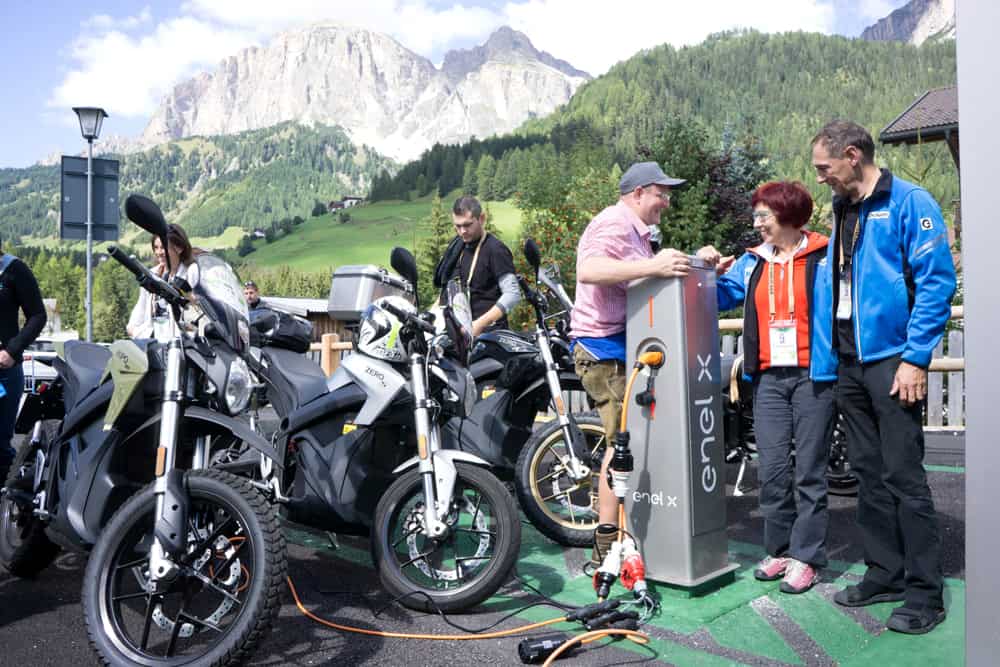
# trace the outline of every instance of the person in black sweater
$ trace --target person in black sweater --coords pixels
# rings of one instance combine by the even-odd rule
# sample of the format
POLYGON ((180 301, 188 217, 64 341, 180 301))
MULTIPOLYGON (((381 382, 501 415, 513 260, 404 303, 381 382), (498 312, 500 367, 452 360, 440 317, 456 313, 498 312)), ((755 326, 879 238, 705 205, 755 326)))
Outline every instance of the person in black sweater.
POLYGON ((24 377, 21 365, 23 351, 40 333, 46 322, 46 314, 38 284, 30 268, 15 256, 0 252, 0 386, 3 394, 0 398, 0 484, 6 482, 7 474, 15 456, 15 451, 11 445, 15 421, 23 389, 24 377), (19 327, 18 310, 23 312, 26 320, 23 328, 19 327))
POLYGON ((486 330, 508 328, 507 314, 520 300, 522 296, 517 282, 512 253, 502 241, 485 230, 486 216, 479 201, 474 197, 466 195, 455 201, 452 211, 453 221, 457 234, 446 250, 435 271, 434 284, 439 289, 449 280, 457 277, 468 291, 473 319, 473 335, 478 336, 486 330))

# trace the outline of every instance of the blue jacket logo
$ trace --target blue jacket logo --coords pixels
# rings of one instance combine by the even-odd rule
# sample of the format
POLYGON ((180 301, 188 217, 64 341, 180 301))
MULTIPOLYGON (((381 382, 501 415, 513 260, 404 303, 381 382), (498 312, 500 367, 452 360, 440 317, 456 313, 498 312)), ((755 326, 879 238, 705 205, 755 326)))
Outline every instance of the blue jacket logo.
POLYGON ((921 229, 925 231, 929 231, 933 229, 933 223, 931 218, 925 217, 920 219, 920 225, 921 229))

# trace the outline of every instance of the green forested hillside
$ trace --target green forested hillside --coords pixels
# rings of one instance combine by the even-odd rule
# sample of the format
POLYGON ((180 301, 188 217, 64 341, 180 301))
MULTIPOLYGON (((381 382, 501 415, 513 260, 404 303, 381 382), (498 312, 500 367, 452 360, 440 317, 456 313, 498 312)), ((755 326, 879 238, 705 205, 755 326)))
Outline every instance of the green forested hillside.
MULTIPOLYGON (((761 144, 775 177, 800 179, 809 184, 820 202, 829 201, 829 193, 815 185, 810 162, 809 140, 828 119, 848 117, 868 127, 874 136, 926 90, 956 82, 955 41, 928 43, 920 47, 894 42, 871 42, 810 33, 762 34, 751 30, 713 35, 701 44, 679 49, 665 45, 638 54, 580 88, 565 107, 544 118, 527 122, 519 131, 527 144, 516 146, 485 142, 437 148, 402 169, 394 179, 379 179, 380 190, 389 193, 416 188, 425 193, 449 175, 453 182, 461 159, 464 188, 486 190, 490 196, 507 197, 525 189, 527 173, 546 142, 562 157, 574 153, 581 142, 596 142, 605 149, 606 160, 625 166, 636 159, 653 155, 666 140, 664 130, 678 119, 704 127, 717 146, 723 144, 726 136, 761 144)), ((882 160, 905 177, 918 178, 946 207, 958 194, 957 173, 942 143, 915 148, 888 148, 880 151, 882 160)), ((599 169, 610 169, 611 163, 591 165, 599 169)))
MULTIPOLYGON (((339 128, 285 124, 230 136, 197 137, 168 143, 140 153, 117 156, 121 163, 121 200, 134 191, 145 194, 157 200, 171 221, 182 223, 193 236, 213 236, 232 226, 251 230, 284 218, 309 215, 316 201, 326 202, 347 195, 365 195, 376 173, 394 170, 394 164, 368 148, 356 148, 339 128)), ((59 166, 37 166, 26 169, 0 169, 0 233, 12 237, 56 235, 58 230, 59 166)))
MULTIPOLYGON (((605 133, 617 157, 628 159, 641 147, 655 144, 671 112, 696 119, 720 136, 727 127, 757 136, 770 156, 778 176, 812 180, 808 142, 823 123, 834 118, 850 118, 868 127, 874 136, 926 90, 956 82, 955 42, 950 40, 917 47, 897 42, 873 42, 809 33, 763 34, 751 31, 716 35, 695 46, 677 49, 665 44, 614 66, 608 73, 581 87, 563 110, 524 126, 523 132, 546 132, 575 121, 586 121, 605 133)), ((957 176, 949 158, 930 173, 930 186, 942 200, 957 196, 957 176)), ((891 148, 881 151, 886 159, 904 159, 902 149, 891 148)), ((948 155, 939 143, 940 155, 948 155)))

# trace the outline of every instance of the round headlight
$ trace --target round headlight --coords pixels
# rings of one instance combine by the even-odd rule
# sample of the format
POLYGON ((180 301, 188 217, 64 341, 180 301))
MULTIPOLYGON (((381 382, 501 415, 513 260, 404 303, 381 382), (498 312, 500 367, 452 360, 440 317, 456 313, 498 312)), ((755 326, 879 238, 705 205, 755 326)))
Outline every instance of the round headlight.
POLYGON ((249 401, 253 386, 253 380, 249 369, 245 361, 240 357, 235 357, 230 365, 225 388, 225 398, 227 406, 231 414, 237 414, 245 409, 249 401))

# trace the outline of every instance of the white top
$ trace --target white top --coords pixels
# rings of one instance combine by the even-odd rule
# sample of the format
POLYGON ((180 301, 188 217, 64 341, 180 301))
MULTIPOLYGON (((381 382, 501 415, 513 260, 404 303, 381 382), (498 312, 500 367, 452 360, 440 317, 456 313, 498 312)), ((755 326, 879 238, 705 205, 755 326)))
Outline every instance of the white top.
MULTIPOLYGON (((140 288, 139 298, 132 310, 127 326, 128 335, 133 338, 153 338, 154 296, 147 290, 140 288)), ((179 266, 175 276, 186 279, 192 289, 199 283, 199 270, 196 261, 190 264, 179 266)), ((156 275, 162 277, 155 267, 150 270, 156 275)))

